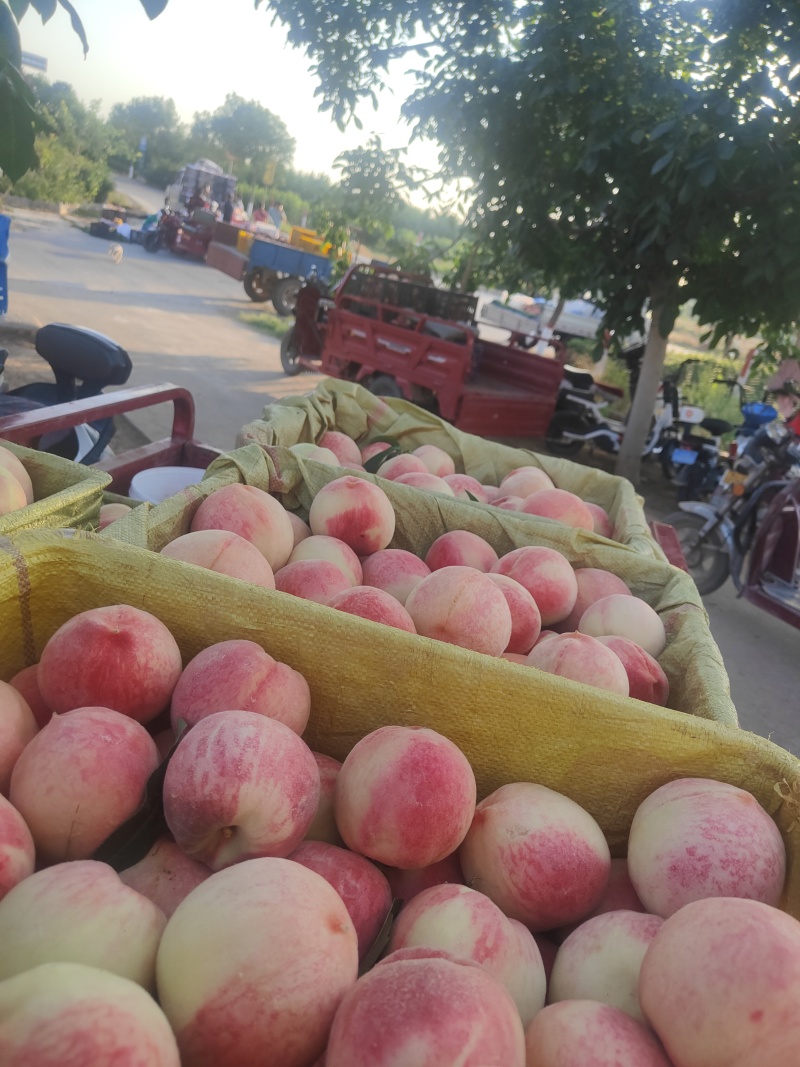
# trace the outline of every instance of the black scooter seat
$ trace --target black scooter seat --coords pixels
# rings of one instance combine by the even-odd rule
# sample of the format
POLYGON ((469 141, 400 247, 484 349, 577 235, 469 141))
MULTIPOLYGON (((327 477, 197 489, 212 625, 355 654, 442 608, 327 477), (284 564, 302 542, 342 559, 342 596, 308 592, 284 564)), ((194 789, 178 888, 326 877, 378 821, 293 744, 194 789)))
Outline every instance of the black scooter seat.
POLYGON ((563 367, 564 373, 564 378, 576 389, 583 391, 591 391, 594 387, 594 380, 591 374, 585 371, 567 364, 563 367))
POLYGON ((69 377, 92 383, 100 389, 110 385, 121 385, 127 382, 132 370, 132 364, 128 353, 113 340, 96 331, 67 324, 53 323, 38 329, 35 341, 36 350, 51 366, 57 378, 69 377))
POLYGON ((727 420, 711 417, 705 417, 699 425, 713 436, 718 437, 731 431, 733 427, 727 420))

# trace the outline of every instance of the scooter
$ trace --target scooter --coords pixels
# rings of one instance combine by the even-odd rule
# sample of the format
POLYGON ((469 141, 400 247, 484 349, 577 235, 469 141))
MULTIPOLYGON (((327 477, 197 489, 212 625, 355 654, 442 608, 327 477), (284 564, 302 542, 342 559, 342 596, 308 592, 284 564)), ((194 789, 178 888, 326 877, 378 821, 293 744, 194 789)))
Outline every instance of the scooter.
POLYGON ((753 537, 748 566, 731 572, 741 596, 757 607, 793 626, 800 629, 800 479, 795 479, 776 495, 753 537))
MULTIPOLYGON (((107 386, 127 383, 133 368, 128 353, 111 339, 93 330, 55 322, 38 330, 35 339, 36 352, 51 366, 56 382, 32 382, 9 391, 2 391, 7 350, 0 348, 0 417, 100 395, 107 386)), ((115 431, 113 418, 106 418, 64 431, 44 435, 39 442, 39 449, 88 465, 95 463, 108 453, 108 447, 115 431)))

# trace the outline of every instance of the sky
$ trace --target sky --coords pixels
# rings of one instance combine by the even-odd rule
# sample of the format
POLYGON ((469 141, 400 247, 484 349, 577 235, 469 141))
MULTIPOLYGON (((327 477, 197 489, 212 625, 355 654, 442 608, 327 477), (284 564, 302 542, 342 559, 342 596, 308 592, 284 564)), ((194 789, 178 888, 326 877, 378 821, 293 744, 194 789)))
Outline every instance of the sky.
MULTIPOLYGON (((47 78, 71 83, 83 101, 100 100, 105 115, 113 104, 138 95, 172 97, 182 118, 190 122, 195 111, 215 111, 229 91, 256 100, 282 119, 296 142, 294 165, 300 171, 337 175, 332 162, 340 152, 365 144, 372 132, 379 134, 385 148, 406 147, 411 130, 399 120, 399 106, 413 87, 413 79, 401 69, 392 76, 393 94, 383 94, 378 112, 366 104, 359 114, 365 128, 340 131, 326 113, 321 113, 309 62, 303 53, 288 46, 282 25, 271 23, 271 15, 263 9, 256 11, 252 0, 170 0, 164 13, 151 23, 138 0, 73 0, 87 33, 90 49, 84 61, 82 47, 62 7, 45 26, 31 8, 20 23, 23 50, 48 58, 47 78)), ((434 144, 413 145, 405 161, 435 170, 437 154, 434 144)))

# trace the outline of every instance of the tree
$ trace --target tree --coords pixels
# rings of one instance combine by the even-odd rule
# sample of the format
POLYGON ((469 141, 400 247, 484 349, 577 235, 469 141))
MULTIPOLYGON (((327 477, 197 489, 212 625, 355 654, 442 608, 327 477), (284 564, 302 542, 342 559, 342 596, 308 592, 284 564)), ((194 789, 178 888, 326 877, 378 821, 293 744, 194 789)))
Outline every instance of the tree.
POLYGON ((537 269, 563 291, 590 292, 606 313, 603 325, 623 335, 642 325, 645 309, 651 321, 645 361, 617 470, 636 480, 669 335, 680 304, 694 298, 697 317, 711 328, 712 341, 725 334, 788 330, 797 317, 797 290, 800 279, 800 145, 796 107, 800 31, 791 0, 754 4, 747 0, 605 0, 488 0, 482 3, 459 0, 388 0, 378 8, 367 0, 274 0, 269 5, 289 27, 290 40, 309 51, 326 102, 340 123, 352 118, 358 102, 380 89, 392 58, 428 51, 418 70, 419 88, 403 105, 416 133, 438 139, 444 174, 471 180, 478 212, 491 224, 487 236, 502 250, 512 247, 525 268, 537 269))
POLYGON ((283 121, 277 116, 254 100, 246 100, 233 93, 227 95, 224 104, 212 113, 196 113, 192 134, 224 154, 231 165, 252 161, 259 164, 262 174, 267 161, 290 164, 294 153, 295 143, 283 121))
POLYGON ((403 160, 404 151, 400 149, 384 150, 380 137, 372 136, 366 146, 341 153, 333 163, 340 172, 338 190, 343 213, 348 220, 367 235, 378 236, 386 240, 391 237, 394 229, 392 220, 397 210, 404 203, 401 190, 415 187, 418 183, 418 169, 407 166, 403 160))

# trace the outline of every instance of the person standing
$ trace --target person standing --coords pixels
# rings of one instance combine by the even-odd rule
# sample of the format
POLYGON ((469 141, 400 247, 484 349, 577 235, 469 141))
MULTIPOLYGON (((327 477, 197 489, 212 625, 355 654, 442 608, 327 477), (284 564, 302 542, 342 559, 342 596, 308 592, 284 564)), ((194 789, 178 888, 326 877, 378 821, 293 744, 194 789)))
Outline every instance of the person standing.
POLYGON ((225 202, 222 211, 222 222, 230 224, 232 220, 234 211, 234 207, 231 195, 227 194, 225 202))

